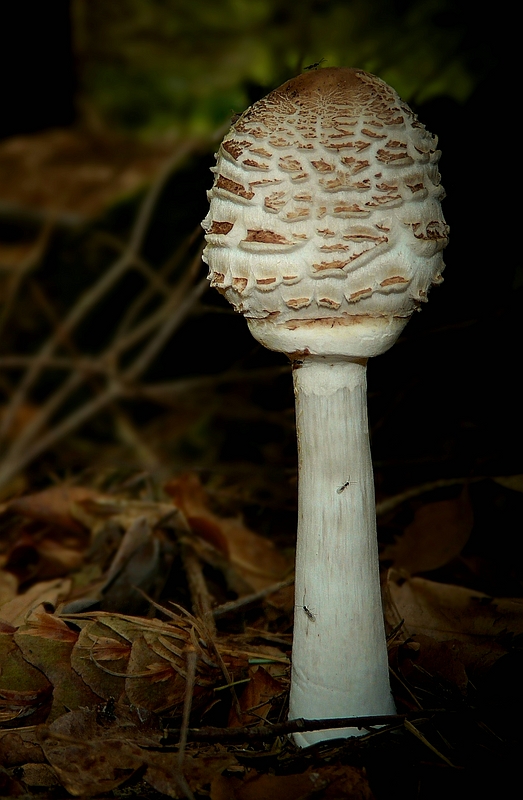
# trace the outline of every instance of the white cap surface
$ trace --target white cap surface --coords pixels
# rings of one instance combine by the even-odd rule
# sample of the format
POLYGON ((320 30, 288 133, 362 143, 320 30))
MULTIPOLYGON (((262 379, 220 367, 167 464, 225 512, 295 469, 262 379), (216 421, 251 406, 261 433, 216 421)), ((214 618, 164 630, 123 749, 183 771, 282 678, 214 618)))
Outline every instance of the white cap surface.
POLYGON ((247 319, 252 333, 266 346, 290 354, 310 353, 367 357, 390 348, 415 309, 425 302, 430 285, 441 282, 442 254, 449 233, 439 204, 444 194, 439 175, 437 142, 390 86, 371 74, 350 68, 327 68, 309 72, 292 79, 249 108, 233 125, 218 151, 214 184, 209 193, 210 210, 203 224, 207 242, 203 258, 210 266, 209 280, 247 319))

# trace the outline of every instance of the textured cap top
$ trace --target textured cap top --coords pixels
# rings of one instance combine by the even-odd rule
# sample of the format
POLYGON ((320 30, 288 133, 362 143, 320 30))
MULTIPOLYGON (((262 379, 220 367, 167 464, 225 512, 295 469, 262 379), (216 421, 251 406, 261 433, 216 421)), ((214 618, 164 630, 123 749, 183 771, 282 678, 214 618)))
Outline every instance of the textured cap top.
POLYGON ((301 74, 254 104, 234 124, 218 150, 214 184, 209 193, 210 211, 203 224, 208 242, 203 256, 210 268, 209 279, 248 320, 254 335, 270 326, 283 336, 282 345, 265 342, 271 348, 291 352, 296 348, 329 353, 332 348, 300 341, 301 333, 313 327, 321 338, 327 329, 352 328, 357 322, 389 327, 394 340, 414 310, 426 299, 430 284, 441 282, 442 250, 446 244, 448 231, 439 205, 444 193, 439 181, 437 142, 392 88, 378 78, 363 71, 346 68, 327 68, 301 74))

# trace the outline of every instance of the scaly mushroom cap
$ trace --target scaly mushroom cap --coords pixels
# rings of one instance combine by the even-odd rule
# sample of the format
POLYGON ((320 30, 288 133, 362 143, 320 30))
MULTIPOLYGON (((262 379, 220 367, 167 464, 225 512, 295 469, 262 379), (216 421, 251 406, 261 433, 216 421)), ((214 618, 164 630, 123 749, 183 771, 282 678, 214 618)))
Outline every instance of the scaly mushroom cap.
POLYGON ((203 257, 210 267, 209 279, 247 319, 252 333, 267 347, 294 355, 306 353, 372 356, 391 347, 414 310, 426 301, 429 285, 442 282, 442 251, 447 242, 448 229, 439 206, 444 193, 439 176, 437 142, 390 86, 362 69, 326 68, 299 75, 254 104, 236 121, 218 149, 214 184, 209 193, 210 211, 203 223, 207 244, 203 257))

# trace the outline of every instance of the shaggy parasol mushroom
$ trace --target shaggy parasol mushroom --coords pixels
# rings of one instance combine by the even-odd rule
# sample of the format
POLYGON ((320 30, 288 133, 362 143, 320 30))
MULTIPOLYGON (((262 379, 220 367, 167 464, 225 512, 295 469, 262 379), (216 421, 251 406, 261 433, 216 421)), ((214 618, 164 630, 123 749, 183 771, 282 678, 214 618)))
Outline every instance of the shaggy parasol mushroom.
MULTIPOLYGON (((429 286, 440 282, 448 230, 439 205, 444 193, 439 181, 437 142, 390 86, 374 76, 358 69, 326 68, 299 75, 254 104, 233 125, 220 146, 208 214, 204 222, 207 244, 204 257, 210 267, 210 281, 246 318, 251 332, 265 347, 288 354, 293 364, 299 460, 299 511, 295 589, 295 614, 289 718, 313 719, 396 713, 390 689, 379 576, 374 490, 366 407, 366 359, 390 349, 414 311, 426 300, 429 286)), ((295 735, 300 746, 331 738, 358 734, 357 728, 348 728, 295 735)))

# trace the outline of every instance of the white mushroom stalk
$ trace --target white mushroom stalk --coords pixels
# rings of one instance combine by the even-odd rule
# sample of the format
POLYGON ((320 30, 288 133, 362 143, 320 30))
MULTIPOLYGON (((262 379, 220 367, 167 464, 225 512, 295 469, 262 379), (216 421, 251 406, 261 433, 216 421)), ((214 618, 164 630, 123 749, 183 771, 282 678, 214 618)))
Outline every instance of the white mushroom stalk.
MULTIPOLYGON (((328 68, 301 74, 253 105, 235 123, 220 146, 208 214, 203 224, 207 241, 204 257, 210 268, 210 281, 246 318, 252 334, 268 348, 288 354, 293 363, 299 459, 299 511, 295 589, 295 614, 289 718, 319 719, 393 714, 395 710, 390 688, 378 566, 374 488, 366 409, 366 359, 385 352, 396 340, 413 312, 426 300, 429 287, 442 281, 442 252, 449 234, 439 205, 444 193, 439 181, 437 141, 389 86, 371 74, 347 68, 328 68)), ((295 735, 300 746, 361 732, 353 727, 295 735)))

